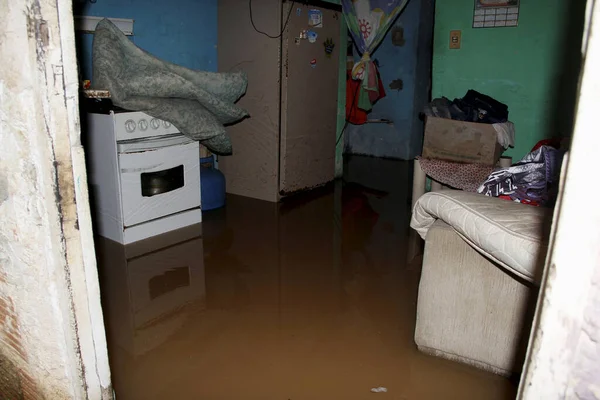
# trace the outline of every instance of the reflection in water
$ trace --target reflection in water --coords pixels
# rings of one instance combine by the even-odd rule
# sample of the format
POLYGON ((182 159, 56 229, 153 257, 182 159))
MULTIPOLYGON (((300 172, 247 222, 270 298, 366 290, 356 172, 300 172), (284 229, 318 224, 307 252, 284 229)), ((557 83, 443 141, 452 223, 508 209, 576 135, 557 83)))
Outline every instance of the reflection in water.
POLYGON ((419 354, 413 341, 419 267, 405 265, 408 231, 410 173, 408 163, 356 157, 347 165, 344 183, 275 204, 230 195, 226 208, 205 214, 201 231, 196 227, 155 238, 149 243, 128 248, 99 239, 98 255, 113 381, 118 399, 360 399, 374 396, 369 389, 383 385, 389 391, 375 396, 394 399, 501 399, 514 397, 514 388, 505 380, 455 363, 419 354))
POLYGON ((102 293, 102 301, 108 338, 110 360, 114 387, 119 387, 119 397, 139 398, 136 393, 138 380, 143 381, 144 377, 135 373, 140 362, 184 327, 186 321, 205 308, 205 277, 200 224, 179 231, 126 246, 103 238, 96 238, 96 245, 102 293))

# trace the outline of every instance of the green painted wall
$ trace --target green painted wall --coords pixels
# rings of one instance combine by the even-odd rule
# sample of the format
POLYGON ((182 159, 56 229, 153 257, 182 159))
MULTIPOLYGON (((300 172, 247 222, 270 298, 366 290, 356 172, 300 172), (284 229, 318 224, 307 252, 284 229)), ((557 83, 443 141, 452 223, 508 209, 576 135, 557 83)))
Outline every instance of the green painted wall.
POLYGON ((340 35, 339 46, 340 52, 339 61, 338 84, 338 102, 337 119, 335 165, 335 178, 342 178, 343 174, 343 165, 344 131, 346 124, 346 61, 347 57, 346 53, 348 36, 347 31, 348 33, 347 23, 345 17, 342 15, 340 22, 340 35))
MULTIPOLYGON (((336 135, 335 166, 335 179, 343 177, 343 155, 344 137, 346 96, 346 58, 347 36, 347 23, 342 13, 340 24, 340 36, 338 45, 340 50, 339 65, 338 88, 338 100, 337 123, 336 135)), ((341 5, 341 0, 324 0, 327 2, 334 4, 341 5)))
POLYGON ((436 0, 432 84, 432 97, 446 96, 451 99, 463 96, 468 89, 475 89, 507 104, 509 108, 509 118, 516 125, 516 144, 514 149, 509 149, 505 154, 519 160, 538 140, 555 135, 569 136, 571 132, 574 102, 580 63, 580 50, 585 4, 584 0, 521 0, 519 26, 515 28, 498 28, 472 29, 474 0, 436 0), (462 47, 457 50, 449 50, 449 32, 456 29, 462 30, 462 47))

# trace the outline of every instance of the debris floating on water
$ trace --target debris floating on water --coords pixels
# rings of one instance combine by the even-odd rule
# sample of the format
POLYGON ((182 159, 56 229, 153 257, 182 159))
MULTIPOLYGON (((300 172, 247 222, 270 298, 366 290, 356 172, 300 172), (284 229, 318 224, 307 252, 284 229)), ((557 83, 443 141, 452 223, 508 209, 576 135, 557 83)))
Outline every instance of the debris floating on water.
POLYGON ((371 392, 376 393, 386 393, 388 391, 386 387, 379 386, 381 387, 376 387, 371 389, 371 392))

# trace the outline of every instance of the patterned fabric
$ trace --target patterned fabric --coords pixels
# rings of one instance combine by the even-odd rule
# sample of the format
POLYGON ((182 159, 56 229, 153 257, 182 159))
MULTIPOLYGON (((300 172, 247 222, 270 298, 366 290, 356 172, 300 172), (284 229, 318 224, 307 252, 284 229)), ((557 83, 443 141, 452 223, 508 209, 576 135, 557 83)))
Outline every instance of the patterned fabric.
POLYGON ((418 157, 421 168, 425 173, 433 179, 445 185, 458 189, 470 192, 477 192, 478 188, 488 177, 494 170, 493 166, 478 164, 471 164, 452 162, 435 159, 429 159, 418 157))
POLYGON ((394 21, 407 4, 408 0, 342 0, 342 9, 354 41, 362 55, 361 60, 354 65, 352 72, 353 79, 362 81, 362 86, 359 95, 359 107, 368 112, 372 107, 372 102, 368 92, 378 92, 378 79, 376 71, 376 66, 371 60, 370 56, 381 42, 394 21))
POLYGON ((96 27, 93 45, 93 88, 110 90, 112 103, 127 110, 144 112, 152 116, 172 123, 181 132, 187 136, 199 141, 211 151, 218 154, 231 154, 232 150, 231 143, 223 125, 236 122, 248 115, 246 111, 234 104, 246 91, 247 79, 245 73, 216 73, 191 70, 156 58, 136 46, 108 19, 103 19, 96 27))
POLYGON ((492 197, 507 196, 512 200, 528 204, 549 206, 553 205, 558 194, 558 188, 561 166, 565 152, 543 144, 535 150, 529 153, 521 160, 510 167, 497 170, 486 179, 478 189, 478 192, 492 197))

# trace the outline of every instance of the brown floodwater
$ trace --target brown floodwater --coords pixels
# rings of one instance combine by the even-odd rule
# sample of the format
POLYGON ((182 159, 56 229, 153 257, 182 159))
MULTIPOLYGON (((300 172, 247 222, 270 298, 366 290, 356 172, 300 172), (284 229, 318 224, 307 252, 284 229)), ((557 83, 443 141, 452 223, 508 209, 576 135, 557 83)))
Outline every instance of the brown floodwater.
POLYGON ((345 168, 345 179, 329 187, 294 197, 279 204, 230 195, 224 209, 204 213, 204 223, 125 247, 98 237, 96 245, 113 385, 118 400, 141 399, 266 399, 289 400, 318 399, 514 399, 517 387, 507 379, 460 364, 419 353, 413 339, 421 258, 408 257, 411 173, 410 163, 352 156, 345 168), (387 387, 387 393, 371 393, 374 387, 387 387))

